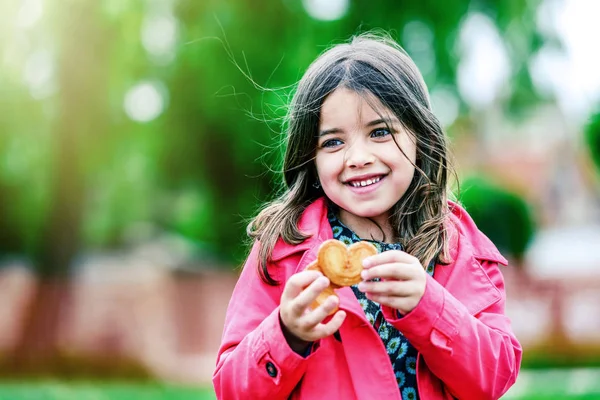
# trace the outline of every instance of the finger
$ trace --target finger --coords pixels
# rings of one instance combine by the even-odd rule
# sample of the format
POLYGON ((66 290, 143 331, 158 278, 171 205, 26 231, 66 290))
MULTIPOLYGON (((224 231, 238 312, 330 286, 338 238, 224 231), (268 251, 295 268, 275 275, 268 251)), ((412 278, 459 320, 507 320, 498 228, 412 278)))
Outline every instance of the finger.
POLYGON ((323 338, 331 335, 338 331, 346 318, 346 313, 342 310, 338 310, 333 316, 330 321, 325 324, 320 324, 316 326, 314 330, 315 340, 318 338, 323 338))
POLYGON ((399 308, 399 304, 401 304, 402 299, 397 297, 380 294, 366 294, 366 297, 370 300, 384 306, 388 306, 397 309, 399 308))
POLYGON ((282 294, 282 299, 290 300, 295 298, 308 286, 317 279, 322 276, 323 276, 321 272, 311 270, 307 271, 306 270, 293 275, 288 279, 282 294))
POLYGON ((402 297, 409 296, 413 294, 414 290, 411 289, 413 285, 411 283, 403 281, 377 281, 375 282, 363 282, 359 283, 358 288, 361 291, 367 294, 375 295, 386 295, 398 297, 402 297))
POLYGON ((414 262, 416 258, 409 254, 400 250, 390 250, 365 258, 363 261, 363 268, 370 268, 382 264, 398 262, 410 264, 414 262))
POLYGON ((316 326, 324 320, 339 304, 339 299, 337 296, 331 295, 319 306, 312 311, 308 313, 303 317, 302 322, 307 327, 310 329, 316 326))
POLYGON ((321 276, 315 280, 299 294, 294 300, 294 307, 297 312, 301 313, 316 300, 319 295, 329 286, 330 282, 328 278, 324 276, 321 276))
POLYGON ((381 264, 368 269, 364 269, 361 273, 361 278, 366 281, 377 278, 386 279, 407 280, 415 278, 414 265, 397 262, 393 263, 381 264))

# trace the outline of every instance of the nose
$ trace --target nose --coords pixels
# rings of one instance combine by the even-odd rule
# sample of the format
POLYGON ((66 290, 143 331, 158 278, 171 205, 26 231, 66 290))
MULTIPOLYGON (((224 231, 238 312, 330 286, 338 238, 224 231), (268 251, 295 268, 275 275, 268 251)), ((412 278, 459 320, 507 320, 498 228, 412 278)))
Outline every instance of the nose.
POLYGON ((370 152, 369 146, 359 141, 356 141, 350 146, 346 149, 345 158, 345 163, 346 167, 351 168, 361 168, 373 164, 375 158, 371 151, 370 152))

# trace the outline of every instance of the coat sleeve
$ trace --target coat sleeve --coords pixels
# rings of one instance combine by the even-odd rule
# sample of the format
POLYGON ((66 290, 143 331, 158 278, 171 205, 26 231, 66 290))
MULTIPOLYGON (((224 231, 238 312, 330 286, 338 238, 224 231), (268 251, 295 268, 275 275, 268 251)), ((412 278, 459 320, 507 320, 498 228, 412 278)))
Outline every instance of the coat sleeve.
MULTIPOLYGON (((246 399, 287 399, 304 374, 306 367, 306 360, 291 349, 284 338, 279 321, 279 303, 283 286, 271 286, 263 283, 257 271, 258 249, 258 241, 253 247, 234 290, 227 310, 222 340, 217 357, 217 364, 213 376, 213 383, 217 398, 225 400, 246 399)), ((292 256, 290 262, 296 262, 297 256, 292 256)), ((281 281, 282 276, 274 276, 281 281)))
POLYGON ((499 399, 516 380, 521 361, 522 349, 511 329, 509 320, 504 313, 505 299, 504 282, 497 263, 485 261, 481 264, 493 285, 490 289, 499 291, 500 295, 499 299, 473 316, 462 303, 428 274, 425 294, 415 309, 398 320, 395 310, 385 306, 383 310, 386 319, 400 331, 422 355, 430 371, 441 380, 452 395, 461 399, 499 399))

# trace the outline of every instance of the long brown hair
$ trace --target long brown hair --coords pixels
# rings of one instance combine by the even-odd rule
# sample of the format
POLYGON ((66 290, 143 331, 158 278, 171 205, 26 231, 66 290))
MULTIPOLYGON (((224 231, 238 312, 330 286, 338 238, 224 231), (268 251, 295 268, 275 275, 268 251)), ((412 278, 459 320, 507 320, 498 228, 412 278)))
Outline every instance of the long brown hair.
POLYGON ((273 285, 279 284, 269 274, 267 263, 279 238, 290 244, 297 244, 307 239, 307 235, 299 230, 298 221, 305 208, 316 199, 324 195, 323 190, 314 186, 317 176, 314 162, 321 106, 325 98, 337 88, 344 87, 363 95, 372 104, 372 95, 394 113, 417 143, 416 171, 406 193, 395 205, 391 211, 390 221, 405 250, 417 258, 425 267, 433 260, 444 263, 449 262, 447 238, 444 228, 444 221, 448 212, 447 201, 447 187, 448 173, 453 172, 448 159, 446 138, 438 120, 432 112, 426 85, 416 65, 401 47, 387 36, 368 33, 355 36, 348 43, 338 44, 323 53, 311 64, 298 84, 287 113, 286 122, 287 140, 283 166, 283 193, 264 207, 247 227, 249 237, 260 241, 258 272, 266 283, 273 285))

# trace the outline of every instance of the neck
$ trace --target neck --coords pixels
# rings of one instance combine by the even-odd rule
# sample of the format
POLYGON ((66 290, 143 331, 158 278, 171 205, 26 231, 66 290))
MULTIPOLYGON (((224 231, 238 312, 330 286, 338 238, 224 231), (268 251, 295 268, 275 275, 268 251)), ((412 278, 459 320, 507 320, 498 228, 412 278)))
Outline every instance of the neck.
POLYGON ((396 239, 394 232, 389 220, 389 212, 373 218, 360 217, 350 213, 345 210, 340 208, 339 213, 339 217, 340 221, 362 239, 375 240, 389 243, 393 243, 396 239))

